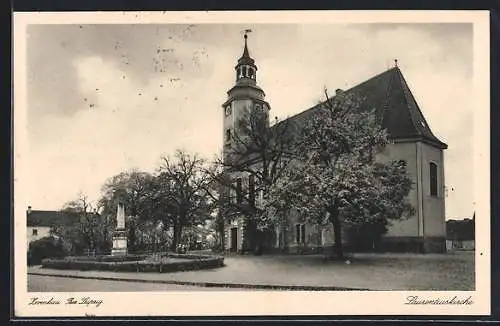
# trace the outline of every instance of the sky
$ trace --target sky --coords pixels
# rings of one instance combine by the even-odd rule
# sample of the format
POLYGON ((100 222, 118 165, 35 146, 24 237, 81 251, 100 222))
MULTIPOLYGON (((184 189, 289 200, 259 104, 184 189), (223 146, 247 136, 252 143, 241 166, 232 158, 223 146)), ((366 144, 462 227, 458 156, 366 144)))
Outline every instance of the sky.
POLYGON ((27 32, 27 64, 29 167, 28 195, 32 209, 59 209, 82 192, 94 201, 99 198, 101 187, 107 179, 123 171, 135 168, 152 172, 157 168, 162 155, 170 155, 178 148, 210 158, 220 151, 223 137, 221 104, 227 99, 227 91, 233 86, 235 77, 234 67, 243 50, 243 29, 252 29, 248 41, 249 50, 258 67, 257 82, 264 89, 274 117, 285 118, 312 107, 321 99, 325 86, 332 94, 336 88, 347 89, 392 67, 395 58, 433 133, 450 147, 445 152, 446 217, 457 219, 473 216, 473 162, 472 53, 473 41, 472 24, 380 24, 288 24, 238 25, 234 24, 166 25, 29 25, 27 32))

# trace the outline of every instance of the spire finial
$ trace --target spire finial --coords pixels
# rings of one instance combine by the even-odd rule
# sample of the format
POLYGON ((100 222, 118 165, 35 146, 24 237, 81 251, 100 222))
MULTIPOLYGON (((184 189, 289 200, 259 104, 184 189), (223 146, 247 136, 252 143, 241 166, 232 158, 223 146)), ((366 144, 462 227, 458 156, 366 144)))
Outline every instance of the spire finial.
POLYGON ((252 30, 250 29, 246 29, 244 32, 245 48, 247 47, 247 43, 248 33, 252 32, 252 30))
POLYGON ((395 67, 398 67, 398 59, 394 59, 394 63, 395 67))
POLYGON ((245 42, 244 47, 243 57, 250 57, 249 54, 247 44, 248 33, 252 32, 252 30, 251 29, 247 29, 245 30, 244 31, 244 38, 245 42))

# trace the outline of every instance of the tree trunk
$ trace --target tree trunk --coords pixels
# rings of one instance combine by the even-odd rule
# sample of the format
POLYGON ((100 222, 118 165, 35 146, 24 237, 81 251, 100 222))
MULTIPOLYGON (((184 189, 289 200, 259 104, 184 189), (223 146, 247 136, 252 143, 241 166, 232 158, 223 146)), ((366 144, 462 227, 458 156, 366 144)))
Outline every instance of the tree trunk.
POLYGON ((182 228, 181 224, 177 222, 178 223, 174 223, 173 228, 173 239, 171 249, 173 252, 177 252, 180 241, 181 240, 182 228))
POLYGON ((242 246, 243 251, 255 252, 256 248, 258 239, 257 238, 257 232, 255 223, 251 217, 245 217, 244 234, 244 242, 242 246))
POLYGON ((224 221, 223 216, 219 215, 218 217, 217 224, 217 230, 219 234, 219 250, 222 252, 224 252, 225 248, 225 225, 224 221))
POLYGON ((241 245, 241 249, 243 253, 244 252, 250 251, 251 246, 250 241, 250 236, 251 238, 250 231, 250 222, 248 218, 246 217, 244 218, 243 235, 243 240, 241 245))
POLYGON ((344 258, 344 254, 342 242, 342 228, 341 221, 340 221, 338 208, 335 205, 328 210, 328 211, 330 215, 330 220, 332 224, 334 233, 334 242, 335 240, 334 253, 337 259, 342 259, 344 258))
POLYGON ((129 228, 128 235, 128 246, 129 246, 131 251, 137 250, 136 249, 136 241, 135 226, 131 224, 129 228))

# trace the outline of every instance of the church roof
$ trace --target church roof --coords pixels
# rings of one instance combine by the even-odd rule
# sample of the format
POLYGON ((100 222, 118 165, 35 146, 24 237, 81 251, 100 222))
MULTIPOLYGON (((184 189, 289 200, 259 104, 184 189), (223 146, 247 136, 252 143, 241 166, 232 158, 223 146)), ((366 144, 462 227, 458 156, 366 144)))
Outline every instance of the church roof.
POLYGON ((79 219, 78 215, 73 213, 58 211, 32 210, 27 213, 27 226, 32 227, 51 227, 61 225, 68 225, 76 223, 79 219))
MULTIPOLYGON (((381 118, 383 127, 387 130, 390 138, 394 140, 419 140, 425 142, 442 149, 446 149, 447 145, 438 139, 430 129, 399 68, 396 66, 357 85, 350 89, 345 91, 347 93, 357 93, 365 99, 360 108, 370 109, 375 108, 377 116, 381 118)), ((318 105, 287 119, 287 121, 300 125, 304 123, 321 106, 318 105)))

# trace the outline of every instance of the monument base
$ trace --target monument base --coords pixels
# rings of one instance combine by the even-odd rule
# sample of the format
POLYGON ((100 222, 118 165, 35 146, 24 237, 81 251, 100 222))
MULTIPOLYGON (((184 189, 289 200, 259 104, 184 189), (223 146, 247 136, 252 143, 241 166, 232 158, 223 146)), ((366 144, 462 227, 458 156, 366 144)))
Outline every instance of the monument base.
POLYGON ((127 248, 112 248, 111 253, 112 256, 123 256, 127 255, 127 248))
POLYGON ((123 231, 117 231, 115 235, 113 237, 113 245, 111 253, 112 256, 126 255, 128 251, 127 250, 127 237, 125 232, 123 231))

